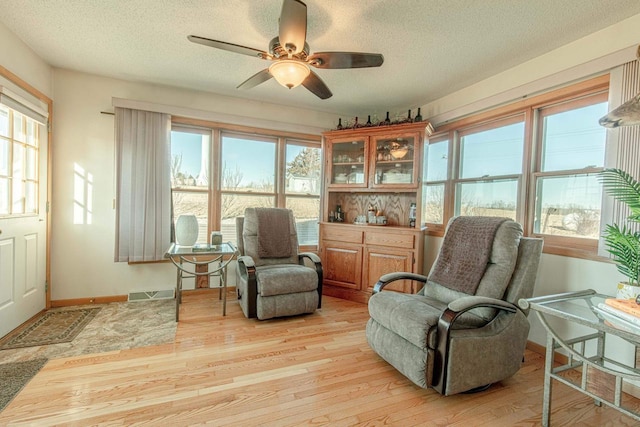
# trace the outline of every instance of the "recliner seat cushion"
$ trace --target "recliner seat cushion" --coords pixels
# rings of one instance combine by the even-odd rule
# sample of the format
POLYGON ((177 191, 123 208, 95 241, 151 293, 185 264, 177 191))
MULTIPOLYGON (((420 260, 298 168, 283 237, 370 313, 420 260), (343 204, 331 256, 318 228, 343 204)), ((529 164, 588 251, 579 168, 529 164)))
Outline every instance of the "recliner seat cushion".
POLYGON ((408 294, 388 291, 375 294, 369 299, 368 305, 370 317, 376 322, 405 339, 420 349, 433 348, 435 341, 435 326, 442 311, 446 308, 446 304, 429 298, 408 294))
POLYGON ((258 294, 262 296, 272 296, 311 291, 317 290, 318 284, 318 276, 314 269, 302 265, 294 264, 289 264, 285 265, 273 265, 256 267, 257 288, 258 294))
MULTIPOLYGON (((374 294, 369 300, 368 306, 370 316, 373 320, 421 349, 436 348, 436 327, 440 316, 447 307, 446 303, 427 297, 415 294, 407 294, 390 291, 374 294)), ((471 313, 465 313, 453 324, 456 329, 473 328, 485 325, 485 321, 471 313)))

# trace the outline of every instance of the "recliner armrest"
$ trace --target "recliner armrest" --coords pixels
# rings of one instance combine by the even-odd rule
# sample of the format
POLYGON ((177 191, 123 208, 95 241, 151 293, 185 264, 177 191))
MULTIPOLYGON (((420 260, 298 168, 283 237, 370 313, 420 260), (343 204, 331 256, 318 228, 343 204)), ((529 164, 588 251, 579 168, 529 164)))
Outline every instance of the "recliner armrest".
POLYGON ((437 350, 434 354, 433 388, 445 396, 447 393, 446 388, 448 368, 449 348, 452 326, 459 317, 466 312, 475 308, 484 307, 493 308, 505 312, 514 314, 520 311, 515 305, 505 301, 488 297, 476 296, 463 297, 451 302, 441 315, 438 321, 437 328, 437 350))
POLYGON ((303 252, 298 254, 299 264, 304 264, 304 259, 306 258, 313 262, 316 273, 318 277, 318 309, 322 308, 321 307, 322 299, 323 275, 323 270, 320 257, 316 254, 311 252, 303 252))
POLYGON ((238 263, 242 263, 244 268, 255 268, 255 263, 252 257, 248 256, 244 255, 246 256, 239 256, 237 259, 238 263))
POLYGON ((303 258, 307 258, 311 260, 314 264, 318 264, 322 262, 321 261, 320 257, 316 254, 311 252, 303 252, 298 254, 299 260, 302 260, 303 258))
POLYGON ((247 304, 247 313, 245 313, 248 319, 257 317, 256 298, 257 300, 257 291, 256 270, 255 263, 252 257, 248 256, 239 256, 237 259, 237 263, 240 276, 239 281, 240 279, 244 285, 246 282, 246 295, 241 295, 239 286, 237 286, 238 292, 238 298, 246 298, 247 304))
POLYGON ((420 282, 425 283, 427 282, 427 277, 423 275, 414 273, 404 272, 396 272, 394 273, 389 273, 381 276, 378 281, 374 286, 373 290, 373 294, 380 292, 384 287, 393 282, 399 280, 411 280, 420 282))
POLYGON ((452 321, 461 314, 474 308, 483 307, 493 308, 513 312, 518 309, 515 305, 503 300, 496 299, 488 297, 476 296, 469 296, 460 298, 449 303, 448 307, 446 311, 452 312, 452 321))

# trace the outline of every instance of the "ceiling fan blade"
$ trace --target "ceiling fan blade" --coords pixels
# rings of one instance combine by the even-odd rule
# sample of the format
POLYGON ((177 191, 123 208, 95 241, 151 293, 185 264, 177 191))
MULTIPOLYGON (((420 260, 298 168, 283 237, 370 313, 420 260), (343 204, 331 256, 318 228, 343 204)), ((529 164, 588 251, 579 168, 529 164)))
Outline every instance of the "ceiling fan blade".
POLYGON ((377 67, 381 66, 384 61, 383 54, 349 52, 316 52, 309 57, 308 60, 309 64, 317 68, 326 69, 343 69, 354 68, 377 67))
POLYGON ((244 81, 244 82, 237 86, 237 89, 250 89, 258 85, 267 81, 273 77, 267 68, 255 74, 248 79, 244 81))
POLYGON ((302 85, 317 96, 322 99, 327 99, 331 97, 332 93, 330 90, 317 74, 312 71, 302 83, 302 85))
POLYGON ((290 54, 296 54, 302 52, 305 46, 307 25, 307 9, 306 4, 298 0, 283 0, 283 4, 279 22, 279 44, 290 54))
POLYGON ((256 49, 239 45, 215 40, 201 37, 193 35, 189 35, 187 38, 191 42, 215 48, 232 52, 246 55, 256 57, 263 59, 272 59, 271 55, 266 52, 256 49))

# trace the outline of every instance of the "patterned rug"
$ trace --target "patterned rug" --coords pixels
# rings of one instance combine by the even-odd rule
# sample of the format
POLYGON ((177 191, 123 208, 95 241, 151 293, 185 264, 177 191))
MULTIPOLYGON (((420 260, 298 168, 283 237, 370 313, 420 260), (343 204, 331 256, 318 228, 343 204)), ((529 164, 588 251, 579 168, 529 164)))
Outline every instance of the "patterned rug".
POLYGON ((101 310, 101 306, 100 307, 86 308, 67 310, 51 310, 44 313, 29 325, 0 341, 0 350, 38 346, 55 344, 72 341, 97 314, 101 310))

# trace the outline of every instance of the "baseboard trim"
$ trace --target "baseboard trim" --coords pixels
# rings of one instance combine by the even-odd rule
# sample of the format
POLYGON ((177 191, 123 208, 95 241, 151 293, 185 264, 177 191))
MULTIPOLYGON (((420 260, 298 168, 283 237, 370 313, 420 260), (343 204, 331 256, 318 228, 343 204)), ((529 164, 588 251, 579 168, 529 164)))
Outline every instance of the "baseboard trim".
POLYGON ((113 296, 102 296, 98 297, 78 298, 73 299, 51 300, 51 308, 62 307, 81 305, 104 304, 115 302, 125 302, 129 299, 127 295, 115 295, 113 296))
MULTIPOLYGON (((114 295, 112 296, 105 296, 69 299, 53 300, 51 302, 51 308, 63 307, 79 305, 105 304, 115 302, 128 302, 128 295, 114 295)), ((189 294, 203 294, 219 288, 200 288, 196 289, 183 289, 182 293, 189 294)), ((236 293, 235 286, 227 286, 228 295, 236 293)))

